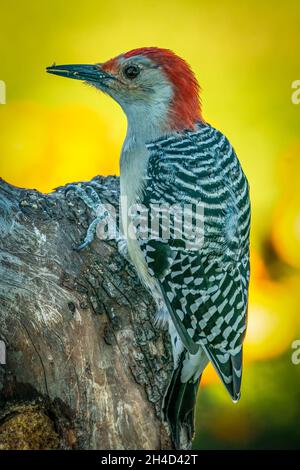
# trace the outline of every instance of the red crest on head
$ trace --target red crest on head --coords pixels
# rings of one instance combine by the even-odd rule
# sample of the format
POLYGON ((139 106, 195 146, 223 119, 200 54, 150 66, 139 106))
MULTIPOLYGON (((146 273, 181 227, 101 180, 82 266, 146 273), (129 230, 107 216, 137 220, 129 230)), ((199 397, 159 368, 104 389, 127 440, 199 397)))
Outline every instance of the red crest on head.
POLYGON ((203 121, 199 96, 200 87, 194 74, 187 62, 178 56, 170 50, 152 47, 142 48, 132 50, 124 54, 123 57, 128 58, 139 55, 149 57, 152 61, 160 66, 171 83, 174 91, 174 95, 169 117, 170 121, 169 123, 171 128, 176 130, 189 129, 194 129, 196 121, 203 121))

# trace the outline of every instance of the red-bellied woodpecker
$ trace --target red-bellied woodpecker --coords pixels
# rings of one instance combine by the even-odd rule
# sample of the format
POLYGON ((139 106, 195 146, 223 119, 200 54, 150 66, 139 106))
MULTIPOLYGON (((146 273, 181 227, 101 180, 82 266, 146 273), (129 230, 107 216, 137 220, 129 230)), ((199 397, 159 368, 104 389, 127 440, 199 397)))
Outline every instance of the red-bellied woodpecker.
POLYGON ((172 342, 174 361, 174 373, 164 401, 164 414, 171 426, 174 443, 178 447, 183 431, 191 438, 194 427, 194 408, 200 376, 210 360, 234 401, 239 400, 242 374, 242 344, 245 335, 248 297, 250 208, 248 184, 232 146, 223 134, 204 121, 198 96, 199 88, 196 78, 187 63, 169 50, 154 48, 142 48, 128 52, 101 64, 52 66, 46 70, 51 73, 88 82, 109 95, 120 104, 128 118, 128 130, 121 154, 120 167, 121 198, 126 198, 127 208, 121 207, 123 224, 128 245, 128 253, 142 281, 154 296, 160 313, 168 324, 172 342), (169 209, 159 215, 156 228, 145 236, 145 231, 139 224, 133 234, 128 231, 132 220, 127 209, 136 203, 151 211, 143 219, 151 224, 155 218, 153 214, 157 208, 169 209), (182 233, 181 219, 184 227, 197 225, 191 238, 182 233), (182 209, 181 218, 174 214, 174 208, 182 209), (169 226, 168 236, 164 236, 167 218, 169 226), (185 222, 190 215, 190 223, 185 222), (173 215, 168 214, 172 207, 173 215))

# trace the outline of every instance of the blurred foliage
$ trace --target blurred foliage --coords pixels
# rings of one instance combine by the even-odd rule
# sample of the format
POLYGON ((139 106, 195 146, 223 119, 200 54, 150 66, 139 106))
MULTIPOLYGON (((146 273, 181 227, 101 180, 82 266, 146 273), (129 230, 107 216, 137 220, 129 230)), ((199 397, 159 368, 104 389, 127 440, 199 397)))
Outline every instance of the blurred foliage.
POLYGON ((235 147, 250 182, 252 206, 252 272, 250 292, 249 325, 245 348, 245 368, 242 399, 239 405, 232 405, 211 366, 205 371, 199 400, 198 425, 195 448, 300 448, 300 367, 291 363, 291 342, 300 337, 300 132, 300 105, 291 104, 292 82, 300 78, 300 5, 298 0, 250 1, 227 0, 221 1, 185 0, 169 1, 147 0, 143 2, 112 0, 108 2, 92 0, 87 4, 77 1, 42 0, 38 1, 13 0, 1 3, 0 56, 0 79, 7 83, 7 105, 0 105, 0 176, 15 185, 33 187, 46 192, 67 182, 89 179, 97 174, 118 174, 119 153, 126 130, 125 118, 116 104, 109 98, 77 82, 46 75, 44 68, 52 63, 92 63, 104 61, 124 51, 137 47, 153 45, 170 48, 189 61, 196 73, 202 87, 202 99, 205 118, 229 137, 235 147))
POLYGON ((286 354, 279 358, 266 362, 260 362, 245 368, 242 398, 238 404, 228 404, 228 398, 225 392, 218 387, 207 387, 203 390, 200 389, 197 411, 197 427, 198 431, 194 443, 194 449, 299 449, 300 437, 300 366, 292 365, 290 355, 286 354))

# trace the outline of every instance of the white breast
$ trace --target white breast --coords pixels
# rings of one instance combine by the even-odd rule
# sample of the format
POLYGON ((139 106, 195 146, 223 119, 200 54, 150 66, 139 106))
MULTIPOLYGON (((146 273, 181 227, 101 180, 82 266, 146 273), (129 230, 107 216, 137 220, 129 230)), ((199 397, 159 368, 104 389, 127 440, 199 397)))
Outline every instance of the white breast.
POLYGON ((149 288, 153 282, 148 272, 147 266, 144 257, 133 231, 130 230, 131 220, 129 216, 130 210, 137 202, 143 188, 144 180, 148 159, 148 152, 145 145, 136 145, 134 142, 126 140, 122 151, 121 160, 120 192, 121 198, 121 212, 122 226, 121 231, 127 241, 128 251, 130 258, 136 269, 143 283, 149 288))

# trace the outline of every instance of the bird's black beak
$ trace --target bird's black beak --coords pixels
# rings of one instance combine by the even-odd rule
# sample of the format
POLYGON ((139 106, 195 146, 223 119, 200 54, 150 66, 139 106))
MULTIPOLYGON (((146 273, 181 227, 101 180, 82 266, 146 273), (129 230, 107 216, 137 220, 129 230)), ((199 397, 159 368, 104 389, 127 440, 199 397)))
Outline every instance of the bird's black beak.
POLYGON ((102 70, 102 69, 100 64, 92 65, 81 64, 65 65, 55 65, 55 64, 45 69, 49 73, 57 75, 64 77, 91 82, 106 82, 106 81, 114 78, 112 75, 102 70))

